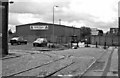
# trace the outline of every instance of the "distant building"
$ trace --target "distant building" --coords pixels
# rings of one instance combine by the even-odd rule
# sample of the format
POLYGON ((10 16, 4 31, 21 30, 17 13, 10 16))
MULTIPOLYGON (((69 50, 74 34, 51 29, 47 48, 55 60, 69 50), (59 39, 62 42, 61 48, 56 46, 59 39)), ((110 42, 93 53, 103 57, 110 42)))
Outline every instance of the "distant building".
POLYGON ((16 26, 16 35, 18 36, 22 36, 27 39, 27 40, 32 42, 33 41, 37 38, 40 37, 48 38, 46 39, 50 41, 50 42, 65 43, 70 42, 70 38, 71 38, 70 36, 74 35, 78 36, 78 38, 79 40, 81 35, 80 28, 78 28, 62 25, 56 24, 55 23, 53 27, 53 24, 49 23, 37 22, 38 23, 33 23, 21 25, 16 26))
POLYGON ((110 28, 110 34, 116 34, 117 36, 118 32, 118 28, 110 28))
POLYGON ((103 34, 103 30, 102 30, 95 28, 91 28, 91 35, 94 35, 92 36, 97 35, 102 36, 103 34))
POLYGON ((91 35, 98 35, 99 32, 97 28, 91 28, 91 35))

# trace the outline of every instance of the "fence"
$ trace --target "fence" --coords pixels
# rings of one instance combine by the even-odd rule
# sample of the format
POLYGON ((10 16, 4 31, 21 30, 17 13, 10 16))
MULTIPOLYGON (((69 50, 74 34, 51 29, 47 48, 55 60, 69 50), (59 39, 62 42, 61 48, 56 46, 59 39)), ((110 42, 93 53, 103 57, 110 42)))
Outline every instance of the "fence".
POLYGON ((118 40, 120 37, 120 36, 109 36, 105 35, 107 36, 91 36, 91 44, 95 44, 94 45, 97 43, 99 45, 105 45, 105 42, 107 46, 118 46, 119 44, 118 45, 118 40))

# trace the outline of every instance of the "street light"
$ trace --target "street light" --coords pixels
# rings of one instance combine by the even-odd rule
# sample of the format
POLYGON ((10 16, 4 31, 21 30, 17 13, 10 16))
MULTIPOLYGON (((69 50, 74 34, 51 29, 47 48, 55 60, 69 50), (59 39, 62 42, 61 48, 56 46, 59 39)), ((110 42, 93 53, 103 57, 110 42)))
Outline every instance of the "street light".
POLYGON ((59 7, 60 6, 55 6, 54 4, 53 9, 53 45, 54 43, 54 11, 55 7, 59 7))
POLYGON ((15 2, 11 1, 8 3, 12 4, 15 2))

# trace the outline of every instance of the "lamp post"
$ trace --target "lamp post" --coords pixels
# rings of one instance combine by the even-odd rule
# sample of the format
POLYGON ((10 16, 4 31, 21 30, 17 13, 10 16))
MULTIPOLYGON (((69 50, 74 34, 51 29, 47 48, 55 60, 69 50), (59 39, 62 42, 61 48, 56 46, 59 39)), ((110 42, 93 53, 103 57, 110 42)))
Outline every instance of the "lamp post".
POLYGON ((9 9, 9 3, 12 4, 14 2, 12 1, 9 2, 9 0, 4 0, 4 2, 2 2, 2 6, 4 7, 2 10, 2 54, 3 56, 8 55, 8 23, 9 9), (4 42, 4 43, 3 44, 3 42, 4 42))
POLYGON ((59 19, 59 25, 61 25, 61 19, 59 19))
POLYGON ((54 44, 54 11, 55 7, 59 7, 60 6, 55 6, 54 4, 53 9, 53 46, 54 44))

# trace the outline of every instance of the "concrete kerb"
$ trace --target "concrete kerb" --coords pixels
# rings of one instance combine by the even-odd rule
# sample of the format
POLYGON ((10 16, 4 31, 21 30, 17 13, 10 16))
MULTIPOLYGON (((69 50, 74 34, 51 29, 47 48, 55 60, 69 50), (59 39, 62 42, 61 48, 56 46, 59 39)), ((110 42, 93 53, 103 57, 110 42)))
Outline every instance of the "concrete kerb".
MULTIPOLYGON (((94 70, 93 73, 95 72, 96 75, 96 72, 101 72, 102 74, 107 66, 108 60, 109 58, 107 58, 104 65, 102 70, 94 70)), ((109 57, 112 52, 114 52, 114 47, 110 47, 112 48, 109 48, 108 52, 110 52, 108 56, 109 57)), ((108 72, 110 75, 109 71, 108 72)), ((113 76, 112 74, 111 76, 113 76)), ((102 75, 101 74, 101 76, 102 76, 102 75)))
POLYGON ((39 51, 32 51, 28 52, 30 51, 22 52, 20 50, 16 50, 14 51, 9 51, 9 54, 4 57, 0 58, 0 60, 10 59, 13 58, 17 58, 25 55, 32 54, 39 54, 37 53, 41 54, 40 53, 39 51))
POLYGON ((118 76, 118 48, 115 47, 111 58, 111 66, 107 74, 107 76, 118 76), (115 62, 116 59, 117 62, 115 62), (116 69, 115 67, 116 65, 116 69))
POLYGON ((13 58, 21 57, 23 55, 21 55, 14 53, 10 53, 4 57, 0 58, 0 60, 3 60, 13 58))
MULTIPOLYGON (((44 52, 44 51, 48 51, 46 52, 51 51, 60 51, 58 50, 47 49, 41 49, 43 50, 32 51, 25 50, 23 51, 25 52, 20 52, 24 50, 13 50, 14 51, 9 50, 9 54, 5 56, 0 58, 0 60, 3 60, 8 59, 21 57, 21 56, 29 54, 40 54, 44 52)), ((62 50, 63 50, 63 49, 59 49, 62 50)), ((66 49, 64 49, 64 50, 65 50, 66 49)))
MULTIPOLYGON (((100 58, 101 60, 101 58, 104 54, 105 53, 107 52, 104 52, 99 58, 94 60, 93 63, 90 64, 86 70, 85 68, 85 72, 84 70, 80 75, 77 75, 81 77, 84 76, 84 74, 96 63, 100 58)), ((107 63, 106 62, 106 64, 107 64, 107 63)), ((105 64, 105 66, 106 66, 106 65, 105 64)), ((104 68, 103 67, 103 69, 104 69, 104 68)))
MULTIPOLYGON (((103 72, 107 65, 108 61, 108 59, 106 59, 106 61, 104 65, 103 70, 94 70, 94 72, 103 72)), ((114 48, 112 47, 108 48, 110 49, 109 52, 110 52, 109 56, 114 50, 114 48)))
MULTIPOLYGON (((104 49, 104 46, 100 45, 97 46, 99 47, 96 47, 96 45, 89 44, 91 48, 98 48, 104 49)), ((106 46, 106 50, 107 49, 111 47, 115 47, 113 46, 106 46)))
POLYGON ((0 58, 0 60, 3 60, 8 59, 21 57, 22 56, 27 54, 22 52, 22 53, 12 50, 14 51, 9 50, 9 54, 5 56, 0 58))

